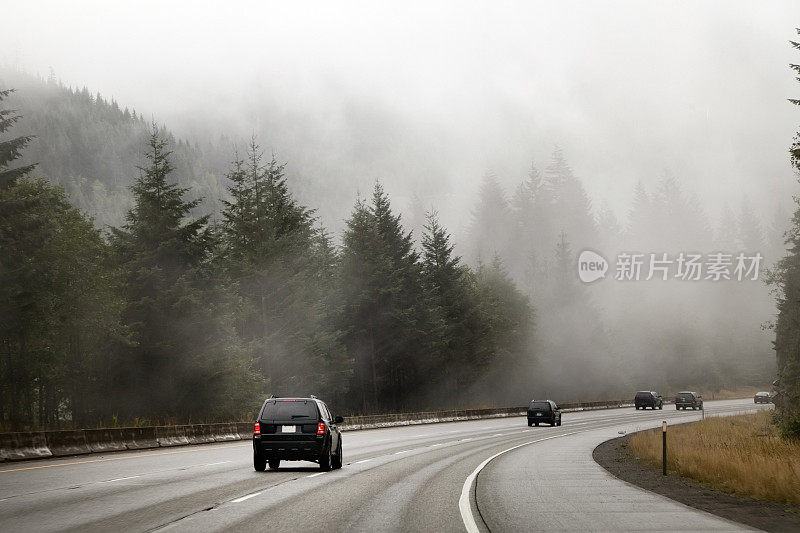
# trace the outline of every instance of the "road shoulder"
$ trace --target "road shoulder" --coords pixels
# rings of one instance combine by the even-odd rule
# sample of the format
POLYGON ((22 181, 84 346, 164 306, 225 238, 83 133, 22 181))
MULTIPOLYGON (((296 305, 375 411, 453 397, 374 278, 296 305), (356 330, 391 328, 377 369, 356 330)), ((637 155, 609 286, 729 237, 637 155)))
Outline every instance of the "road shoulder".
POLYGON ((595 461, 616 477, 631 484, 667 497, 694 508, 752 527, 768 531, 800 531, 800 507, 784 505, 737 496, 706 487, 699 483, 676 475, 663 476, 661 470, 641 463, 628 456, 626 447, 631 434, 603 442, 594 449, 593 456, 595 461))

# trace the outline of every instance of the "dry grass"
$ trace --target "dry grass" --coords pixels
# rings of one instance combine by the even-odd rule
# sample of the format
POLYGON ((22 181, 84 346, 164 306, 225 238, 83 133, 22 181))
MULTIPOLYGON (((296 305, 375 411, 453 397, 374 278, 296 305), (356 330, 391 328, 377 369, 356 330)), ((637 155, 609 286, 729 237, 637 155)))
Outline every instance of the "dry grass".
MULTIPOLYGON (((739 495, 786 504, 800 505, 800 442, 780 439, 771 423, 772 411, 762 411, 752 414, 724 417, 714 417, 695 423, 668 427, 668 473, 682 475, 723 491, 739 495)), ((654 466, 661 467, 662 449, 661 428, 635 434, 630 438, 629 453, 654 466)))

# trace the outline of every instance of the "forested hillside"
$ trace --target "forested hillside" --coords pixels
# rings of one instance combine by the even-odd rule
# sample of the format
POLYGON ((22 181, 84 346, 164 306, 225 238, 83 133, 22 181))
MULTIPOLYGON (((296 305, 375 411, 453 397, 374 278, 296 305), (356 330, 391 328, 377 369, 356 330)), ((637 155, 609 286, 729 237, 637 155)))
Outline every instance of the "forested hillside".
MULTIPOLYGON (((116 226, 121 224, 132 200, 130 187, 138 174, 137 167, 142 164, 145 144, 152 119, 101 95, 92 93, 85 87, 79 89, 64 86, 52 75, 45 80, 10 68, 0 71, 0 87, 13 87, 18 89, 7 98, 8 106, 23 113, 26 119, 17 126, 19 135, 34 135, 21 158, 22 163, 37 162, 35 174, 63 187, 74 205, 94 217, 97 227, 116 226)), ((159 130, 171 150, 174 168, 173 179, 188 190, 188 197, 194 199, 205 198, 205 202, 199 205, 196 216, 215 212, 226 190, 221 177, 233 155, 233 142, 220 135, 218 144, 206 143, 203 147, 175 138, 163 125, 159 130)))
POLYGON ((0 189, 0 262, 2 269, 0 423, 9 428, 120 423, 247 418, 264 394, 321 394, 344 412, 363 413, 440 407, 521 404, 534 396, 566 401, 626 396, 635 389, 722 389, 767 382, 775 369, 764 324, 774 314, 774 305, 761 282, 616 281, 612 270, 605 281, 585 286, 577 278, 575 256, 586 247, 601 252, 612 264, 617 253, 761 252, 768 267, 783 253, 783 220, 759 221, 746 199, 714 221, 671 174, 652 177, 635 189, 628 218, 619 220, 609 208, 595 206, 560 148, 543 166, 534 165, 510 195, 496 175, 486 174, 467 229, 456 243, 426 200, 416 197, 404 219, 379 181, 368 196, 355 198, 341 234, 331 234, 314 209, 297 199, 286 164, 260 147, 256 138, 239 151, 221 134, 217 143, 189 144, 137 111, 93 93, 15 72, 3 72, 0 86, 18 89, 4 94, 5 117, 4 130, 14 147, 0 164, 21 169, 0 189))
MULTIPOLYGON (((420 254, 378 182, 370 200, 357 199, 340 249, 336 247, 309 208, 298 203, 289 191, 281 162, 266 158, 256 142, 226 172, 227 198, 218 212, 177 177, 175 145, 162 130, 132 117, 124 128, 146 133, 140 148, 145 163, 127 181, 132 201, 123 222, 104 234, 67 197, 55 176, 50 183, 18 157, 34 140, 26 135, 4 139, 0 151, 0 337, 1 346, 0 419, 3 429, 214 420, 249 419, 266 394, 291 395, 319 394, 329 399, 341 413, 368 413, 451 406, 523 402, 535 377, 535 354, 532 349, 533 313, 528 299, 518 292, 498 261, 472 271, 454 255, 450 237, 431 212, 420 254)), ((25 121, 3 103, 2 133, 25 121)), ((116 106, 69 93, 93 110, 116 106)))

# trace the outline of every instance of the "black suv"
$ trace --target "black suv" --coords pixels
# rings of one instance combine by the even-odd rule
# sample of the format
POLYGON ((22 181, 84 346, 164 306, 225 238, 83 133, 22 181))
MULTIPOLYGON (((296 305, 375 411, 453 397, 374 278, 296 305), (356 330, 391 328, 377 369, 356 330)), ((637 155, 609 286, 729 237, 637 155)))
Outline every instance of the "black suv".
POLYGON ((281 460, 301 460, 317 462, 322 470, 340 469, 343 461, 341 432, 337 425, 343 422, 342 416, 332 417, 326 405, 314 397, 309 398, 271 398, 266 400, 255 423, 253 441, 254 465, 255 471, 264 471, 268 462, 271 469, 278 469, 281 460))
POLYGON ((663 409, 663 399, 656 391, 640 391, 636 393, 634 401, 636 409, 645 409, 649 407, 653 409, 663 409))
POLYGON ((677 393, 675 400, 676 410, 691 408, 694 410, 698 409, 703 410, 703 401, 702 396, 695 392, 687 391, 677 393))
POLYGON ((533 400, 530 404, 527 411, 527 416, 528 426, 539 426, 539 423, 548 423, 552 426, 561 426, 561 421, 562 415, 560 409, 553 401, 547 400, 539 401, 533 400))

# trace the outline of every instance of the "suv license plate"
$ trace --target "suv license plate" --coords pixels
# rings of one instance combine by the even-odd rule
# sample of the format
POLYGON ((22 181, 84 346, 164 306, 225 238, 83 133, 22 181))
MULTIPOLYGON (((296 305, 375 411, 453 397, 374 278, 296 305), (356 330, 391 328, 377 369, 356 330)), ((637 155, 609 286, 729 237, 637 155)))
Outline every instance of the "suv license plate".
POLYGON ((281 432, 284 433, 295 433, 296 431, 296 426, 294 425, 283 425, 281 428, 281 432))
POLYGON ((536 414, 535 412, 535 416, 542 416, 542 413, 541 412, 537 412, 536 414))

